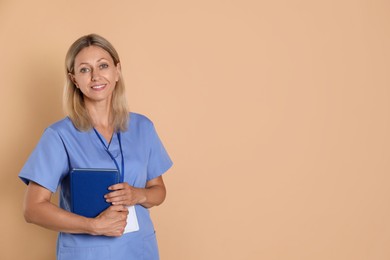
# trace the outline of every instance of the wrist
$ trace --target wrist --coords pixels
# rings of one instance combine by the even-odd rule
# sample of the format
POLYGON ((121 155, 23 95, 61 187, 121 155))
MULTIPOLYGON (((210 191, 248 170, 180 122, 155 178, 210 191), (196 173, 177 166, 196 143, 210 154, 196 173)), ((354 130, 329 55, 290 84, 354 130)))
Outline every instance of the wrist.
POLYGON ((147 189, 145 188, 140 188, 138 189, 139 195, 138 195, 139 197, 137 205, 138 204, 142 204, 146 202, 147 200, 147 189))
POLYGON ((85 218, 85 229, 87 230, 85 230, 87 234, 94 235, 98 235, 97 231, 96 233, 97 227, 97 219, 95 218, 85 218))

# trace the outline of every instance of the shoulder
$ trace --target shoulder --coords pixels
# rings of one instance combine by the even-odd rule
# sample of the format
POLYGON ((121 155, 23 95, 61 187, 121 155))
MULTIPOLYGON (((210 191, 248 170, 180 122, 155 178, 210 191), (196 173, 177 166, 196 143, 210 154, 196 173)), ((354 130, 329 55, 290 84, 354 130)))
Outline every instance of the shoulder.
POLYGON ((56 150, 63 145, 64 136, 66 136, 70 131, 66 129, 71 129, 72 123, 70 119, 69 118, 65 118, 52 124, 45 128, 41 136, 39 141, 38 146, 39 147, 44 150, 52 150, 54 146, 56 150))
POLYGON ((72 132, 77 131, 69 117, 66 117, 54 123, 47 127, 45 131, 55 132, 59 134, 65 132, 72 132))
POLYGON ((129 116, 130 127, 148 127, 148 128, 153 126, 153 123, 151 119, 150 119, 146 116, 142 114, 133 112, 131 112, 130 111, 129 116))
POLYGON ((66 117, 54 123, 49 126, 45 129, 44 134, 47 135, 52 136, 60 140, 65 143, 79 143, 88 142, 89 138, 88 137, 92 132, 94 135, 94 131, 92 129, 84 131, 76 128, 72 121, 69 117, 66 117))

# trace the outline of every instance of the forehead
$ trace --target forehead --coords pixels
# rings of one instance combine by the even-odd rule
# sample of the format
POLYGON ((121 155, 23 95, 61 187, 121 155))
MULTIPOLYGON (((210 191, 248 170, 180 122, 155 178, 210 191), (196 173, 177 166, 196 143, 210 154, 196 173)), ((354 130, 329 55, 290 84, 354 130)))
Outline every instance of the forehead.
POLYGON ((83 63, 93 63, 99 60, 104 59, 113 62, 113 60, 110 54, 105 50, 100 47, 92 45, 84 48, 76 55, 75 60, 75 65, 83 63))

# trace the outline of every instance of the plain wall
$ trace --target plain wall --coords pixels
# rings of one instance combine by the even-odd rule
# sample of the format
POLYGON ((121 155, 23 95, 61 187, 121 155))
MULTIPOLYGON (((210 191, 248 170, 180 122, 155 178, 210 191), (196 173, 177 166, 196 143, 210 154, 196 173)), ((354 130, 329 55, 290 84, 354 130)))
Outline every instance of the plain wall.
POLYGON ((24 222, 21 206, 26 186, 16 176, 38 141, 45 127, 63 118, 61 99, 64 80, 64 56, 71 43, 82 35, 94 32, 108 38, 119 51, 131 111, 145 114, 153 120, 161 137, 176 165, 164 176, 169 195, 164 204, 151 210, 157 233, 162 260, 264 259, 269 260, 390 260, 390 87, 390 2, 377 0, 285 1, 237 0, 157 1, 153 0, 99 1, 0 0, 0 117, 1 121, 0 180, 0 259, 46 260, 55 259, 56 233, 24 222))

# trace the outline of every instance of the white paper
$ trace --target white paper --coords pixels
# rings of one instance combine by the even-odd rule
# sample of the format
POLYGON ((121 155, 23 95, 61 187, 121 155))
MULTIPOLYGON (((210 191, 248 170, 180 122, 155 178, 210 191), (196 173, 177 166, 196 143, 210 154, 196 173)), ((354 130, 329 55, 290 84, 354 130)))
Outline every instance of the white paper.
POLYGON ((138 231, 139 229, 138 221, 135 209, 135 206, 129 206, 128 209, 127 224, 125 228, 124 234, 127 233, 138 231))

